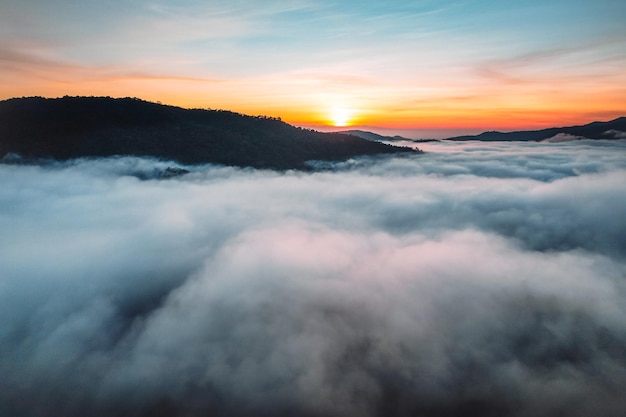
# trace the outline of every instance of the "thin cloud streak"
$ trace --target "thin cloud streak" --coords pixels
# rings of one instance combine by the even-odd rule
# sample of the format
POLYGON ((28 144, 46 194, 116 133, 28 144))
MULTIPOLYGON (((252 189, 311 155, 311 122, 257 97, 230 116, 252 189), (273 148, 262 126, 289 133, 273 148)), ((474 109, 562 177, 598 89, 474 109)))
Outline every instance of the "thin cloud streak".
POLYGON ((78 3, 74 2, 10 1, 0 5, 0 32, 8 50, 27 55, 21 63, 3 67, 0 98, 29 95, 62 96, 67 94, 135 96, 190 107, 205 105, 255 114, 266 112, 297 124, 314 125, 327 108, 338 106, 315 99, 340 94, 365 118, 361 124, 390 128, 433 127, 432 119, 441 128, 446 120, 457 128, 486 129, 507 124, 522 128, 536 120, 532 127, 568 123, 594 113, 616 114, 624 110, 623 96, 624 30, 617 17, 623 15, 623 5, 604 0, 591 5, 559 1, 548 3, 530 2, 484 6, 475 2, 361 2, 305 1, 285 3, 280 1, 264 2, 263 7, 248 1, 179 2, 175 5, 156 2, 78 3), (164 76, 174 79, 231 80, 230 88, 200 84, 195 88, 167 83, 146 83, 146 78, 164 76), (92 83, 99 73, 112 69, 121 74, 146 74, 145 78, 110 81, 108 93, 104 84, 92 83), (65 64, 97 73, 92 77, 65 70, 65 64), (445 97, 478 97, 452 106, 445 97), (399 118, 392 110, 402 108, 405 115, 399 118), (412 101, 426 101, 428 105, 412 106, 412 101), (328 73, 321 81, 314 73, 328 73), (264 81, 271 80, 272 85, 264 88, 264 81), (22 45, 39 45, 24 50, 22 45))

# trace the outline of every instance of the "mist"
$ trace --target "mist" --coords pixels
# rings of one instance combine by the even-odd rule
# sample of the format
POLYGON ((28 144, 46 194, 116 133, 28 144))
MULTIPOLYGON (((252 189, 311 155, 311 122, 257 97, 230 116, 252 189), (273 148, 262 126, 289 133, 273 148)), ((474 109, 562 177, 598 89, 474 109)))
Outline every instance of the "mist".
POLYGON ((617 416, 626 413, 626 186, 626 140, 561 143, 420 143, 425 154, 354 159, 341 163, 312 162, 313 172, 282 172, 214 166, 181 166, 171 162, 137 158, 84 159, 39 165, 0 165, 0 415, 31 416, 458 416, 617 416), (186 168, 191 173, 165 180, 154 174, 168 167, 186 168))

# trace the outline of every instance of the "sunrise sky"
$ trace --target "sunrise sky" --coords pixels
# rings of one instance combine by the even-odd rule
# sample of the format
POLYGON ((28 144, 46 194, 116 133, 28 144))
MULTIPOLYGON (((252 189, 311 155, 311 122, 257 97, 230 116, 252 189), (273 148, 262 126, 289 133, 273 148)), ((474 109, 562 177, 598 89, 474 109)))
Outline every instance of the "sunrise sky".
POLYGON ((587 123, 594 120, 609 120, 626 114, 626 2, 622 0, 499 0, 420 1, 232 0, 225 1, 3 0, 0 4, 0 99, 35 95, 53 97, 67 95, 130 96, 185 107, 220 108, 249 114, 277 116, 292 124, 322 129, 347 126, 414 137, 440 137, 491 130, 511 130, 587 123))

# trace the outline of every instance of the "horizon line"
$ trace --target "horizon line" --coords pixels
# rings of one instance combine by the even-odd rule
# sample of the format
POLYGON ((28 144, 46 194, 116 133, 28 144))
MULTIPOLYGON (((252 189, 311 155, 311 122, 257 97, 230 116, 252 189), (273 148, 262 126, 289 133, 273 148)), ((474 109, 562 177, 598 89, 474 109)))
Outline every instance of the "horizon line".
POLYGON ((626 114, 607 120, 593 119, 572 124, 545 127, 534 125, 522 126, 511 128, 495 127, 459 126, 408 126, 404 125, 392 126, 384 126, 361 124, 350 124, 339 126, 330 124, 302 123, 287 120, 281 116, 277 116, 265 114, 254 114, 223 108, 188 106, 166 103, 159 100, 152 100, 134 96, 66 95, 60 96, 44 96, 40 95, 22 96, 17 96, 0 99, 0 102, 14 100, 39 98, 37 99, 55 100, 71 98, 98 98, 119 100, 124 99, 131 99, 158 105, 189 110, 222 111, 250 117, 265 117, 279 120, 292 126, 319 131, 325 133, 338 133, 349 130, 358 130, 391 137, 398 136, 408 139, 442 139, 466 136, 474 136, 484 133, 494 132, 499 133, 508 133, 545 130, 555 128, 566 128, 579 127, 594 123, 609 123, 626 117, 626 114), (418 132, 435 134, 431 137, 410 137, 405 135, 417 134, 418 132), (441 135, 445 132, 454 133, 454 135, 441 135))

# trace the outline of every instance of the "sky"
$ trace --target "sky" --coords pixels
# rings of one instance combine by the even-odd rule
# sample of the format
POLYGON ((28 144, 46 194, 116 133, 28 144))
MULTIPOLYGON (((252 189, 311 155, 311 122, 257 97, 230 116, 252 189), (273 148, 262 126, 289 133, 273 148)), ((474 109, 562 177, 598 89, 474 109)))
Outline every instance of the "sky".
POLYGON ((188 166, 189 174, 160 181, 155 174, 176 163, 136 158, 81 159, 37 165, 0 164, 0 388, 0 415, 32 417, 180 416, 443 417, 471 415, 513 417, 560 416, 623 416, 626 408, 626 216, 618 209, 626 206, 626 140, 585 140, 563 143, 512 143, 442 142, 419 144, 428 153, 353 159, 310 172, 258 170, 219 166, 188 166))
POLYGON ((292 124, 325 130, 348 126, 415 137, 438 137, 489 130, 509 130, 581 124, 596 120, 609 120, 626 114, 626 2, 619 0, 503 0, 417 1, 233 0, 225 1, 17 0, 5 0, 0 3, 0 99, 27 96, 57 97, 66 95, 129 96, 185 107, 226 109, 247 114, 279 117, 292 124))

